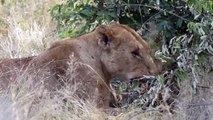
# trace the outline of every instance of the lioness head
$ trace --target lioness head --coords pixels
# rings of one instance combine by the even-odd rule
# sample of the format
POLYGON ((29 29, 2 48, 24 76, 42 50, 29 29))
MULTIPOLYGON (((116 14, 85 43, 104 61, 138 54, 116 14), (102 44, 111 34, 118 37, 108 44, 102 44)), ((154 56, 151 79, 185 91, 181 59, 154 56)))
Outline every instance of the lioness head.
MULTIPOLYGON (((98 106, 107 106, 111 98, 111 89, 109 88, 110 80, 114 77, 119 77, 123 80, 129 80, 146 75, 154 74, 158 72, 158 68, 153 59, 151 55, 151 50, 148 44, 132 29, 124 25, 113 23, 107 26, 103 25, 98 27, 95 31, 78 37, 56 42, 48 49, 42 53, 37 56, 31 57, 28 59, 24 58, 15 60, 16 59, 5 60, 0 64, 0 72, 9 71, 13 69, 13 66, 18 66, 19 69, 26 68, 21 66, 26 66, 30 67, 29 72, 34 74, 41 70, 38 75, 45 76, 43 75, 44 71, 48 71, 48 73, 44 84, 48 89, 53 90, 61 88, 63 85, 75 83, 71 80, 62 80, 63 78, 68 77, 70 72, 69 67, 74 67, 69 64, 71 58, 76 59, 78 66, 76 66, 75 71, 71 71, 72 77, 74 76, 76 81, 82 83, 82 87, 78 88, 83 90, 82 95, 79 91, 80 98, 88 98, 94 95, 98 90, 97 99, 98 106)), ((0 76, 0 82, 7 80, 8 76, 14 76, 12 71, 6 76, 0 76)), ((35 83, 39 77, 40 76, 36 76, 35 83)))
POLYGON ((103 35, 102 39, 99 39, 98 44, 101 48, 103 51, 100 57, 102 63, 107 72, 111 77, 118 76, 124 78, 125 80, 129 80, 137 77, 141 77, 143 75, 148 75, 157 73, 159 70, 152 58, 151 54, 151 50, 149 46, 146 41, 145 41, 132 29, 125 25, 117 24, 118 23, 113 23, 108 26, 99 26, 95 31, 103 35))

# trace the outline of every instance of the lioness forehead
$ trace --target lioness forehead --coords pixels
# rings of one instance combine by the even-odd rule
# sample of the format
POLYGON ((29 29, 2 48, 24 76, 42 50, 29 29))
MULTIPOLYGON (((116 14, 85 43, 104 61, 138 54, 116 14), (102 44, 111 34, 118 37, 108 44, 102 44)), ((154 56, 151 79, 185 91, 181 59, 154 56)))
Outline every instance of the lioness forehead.
POLYGON ((150 48, 147 42, 141 38, 141 36, 134 30, 126 25, 120 24, 114 22, 110 24, 109 23, 109 27, 113 30, 114 28, 116 32, 120 32, 120 30, 124 30, 129 34, 124 35, 125 38, 126 35, 130 35, 131 34, 135 39, 136 40, 142 44, 144 48, 148 50, 149 48, 150 50, 150 48))

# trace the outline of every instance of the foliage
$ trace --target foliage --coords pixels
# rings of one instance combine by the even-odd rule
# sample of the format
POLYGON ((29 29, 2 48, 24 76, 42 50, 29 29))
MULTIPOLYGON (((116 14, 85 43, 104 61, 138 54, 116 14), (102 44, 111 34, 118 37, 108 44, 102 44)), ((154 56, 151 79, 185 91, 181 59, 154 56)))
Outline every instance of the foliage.
POLYGON ((97 25, 111 22, 112 20, 117 21, 121 23, 129 25, 137 30, 142 28, 146 30, 150 27, 149 23, 155 21, 159 31, 162 36, 164 40, 170 39, 176 35, 180 35, 186 33, 187 27, 188 22, 195 22, 204 15, 203 11, 207 11, 209 16, 212 11, 213 2, 209 1, 201 5, 205 1, 201 0, 197 1, 193 0, 190 0, 186 2, 182 1, 166 0, 155 0, 157 1, 151 0, 152 1, 144 0, 112 0, 108 1, 100 0, 83 0, 79 1, 75 0, 67 0, 67 2, 63 4, 59 4, 52 8, 51 13, 54 19, 58 21, 59 29, 59 33, 60 37, 68 37, 73 36, 77 34, 93 30, 97 25))
POLYGON ((186 5, 190 6, 189 9, 191 16, 193 16, 193 19, 188 22, 187 21, 187 26, 186 33, 174 36, 173 37, 173 38, 168 40, 169 42, 168 44, 164 44, 164 46, 160 52, 158 51, 160 54, 168 57, 169 56, 174 59, 178 66, 178 68, 175 74, 176 74, 176 79, 179 80, 183 80, 188 78, 188 76, 191 76, 192 80, 192 86, 194 91, 196 91, 197 86, 199 82, 199 78, 197 70, 197 67, 199 67, 199 63, 203 56, 207 57, 213 55, 213 13, 213 1, 209 1, 197 0, 199 1, 192 0, 188 0, 186 5))
MULTIPOLYGON (((57 5, 51 9, 51 16, 58 22, 59 33, 59 37, 64 38, 84 33, 93 30, 97 25, 110 23, 112 21, 117 21, 123 24, 126 24, 136 30, 140 34, 144 36, 145 35, 153 32, 151 28, 156 25, 157 32, 157 36, 154 40, 158 47, 162 48, 155 53, 156 58, 170 65, 170 70, 169 72, 172 77, 167 79, 176 79, 175 84, 180 85, 180 81, 191 77, 192 81, 192 86, 195 92, 199 82, 199 78, 197 70, 200 61, 207 56, 213 54, 213 0, 108 0, 83 0, 79 1, 75 0, 67 0, 66 3, 57 5)), ((124 84, 119 84, 115 86, 121 93, 128 89, 131 89, 133 92, 141 90, 140 83, 137 83, 129 88, 124 84)), ((159 85, 166 86, 164 82, 164 77, 158 77, 159 85)))
POLYGON ((102 9, 99 2, 98 3, 94 3, 96 2, 92 0, 84 0, 80 1, 74 0, 69 0, 64 4, 60 4, 53 7, 51 11, 51 14, 54 19, 58 21, 59 29, 59 36, 63 38, 72 36, 86 32, 93 30, 97 25, 107 23, 113 20, 116 16, 116 14, 105 9, 102 9))

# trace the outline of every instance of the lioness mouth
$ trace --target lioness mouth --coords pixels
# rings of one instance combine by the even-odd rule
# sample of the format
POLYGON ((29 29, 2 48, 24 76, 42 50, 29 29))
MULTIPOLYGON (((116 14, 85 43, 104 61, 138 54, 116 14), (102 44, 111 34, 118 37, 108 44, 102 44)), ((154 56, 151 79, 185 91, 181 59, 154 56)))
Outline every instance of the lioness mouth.
POLYGON ((143 75, 142 77, 136 77, 129 80, 127 80, 127 81, 120 77, 113 77, 110 83, 113 88, 113 89, 118 90, 120 90, 117 92, 122 93, 124 91, 133 91, 131 90, 133 86, 134 88, 134 84, 138 84, 138 85, 140 84, 151 83, 151 82, 156 80, 156 77, 154 76, 143 75))
POLYGON ((149 86, 152 86, 152 82, 153 84, 156 80, 156 77, 154 76, 142 75, 144 76, 138 77, 133 78, 128 81, 126 81, 123 79, 119 77, 113 77, 110 84, 111 84, 112 88, 116 91, 116 94, 122 96, 122 100, 121 98, 119 102, 118 100, 115 106, 120 107, 128 107, 128 105, 136 100, 142 95, 145 93, 143 92, 147 92, 147 89, 151 87, 149 86))
POLYGON ((150 74, 150 76, 146 75, 141 76, 143 77, 137 77, 130 79, 130 82, 139 81, 142 83, 147 83, 148 81, 152 81, 156 79, 156 77, 155 76, 151 76, 150 74))
MULTIPOLYGON (((173 71, 167 71, 162 75, 164 76, 153 76, 143 75, 142 77, 138 77, 132 78, 129 82, 125 82, 128 87, 124 90, 119 93, 120 96, 122 96, 122 99, 116 103, 115 107, 127 108, 130 104, 134 103, 136 105, 140 107, 144 110, 155 109, 159 111, 160 112, 162 112, 166 110, 170 112, 170 113, 174 113, 175 106, 176 102, 175 99, 179 94, 179 88, 177 84, 174 80, 173 71), (163 105, 167 105, 166 109, 161 106, 163 105), (169 110, 168 108, 169 105, 169 110)), ((119 82, 114 82, 118 84, 119 82)), ((116 86, 119 88, 119 85, 116 86)), ((118 77, 117 80, 118 81, 118 77)))

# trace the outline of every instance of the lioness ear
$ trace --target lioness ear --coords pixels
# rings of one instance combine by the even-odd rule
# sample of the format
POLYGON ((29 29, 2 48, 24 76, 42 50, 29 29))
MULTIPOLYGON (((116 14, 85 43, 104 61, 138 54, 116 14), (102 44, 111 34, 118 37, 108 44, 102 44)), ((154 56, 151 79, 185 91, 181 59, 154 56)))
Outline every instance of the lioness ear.
POLYGON ((98 45, 104 49, 108 49, 117 47, 120 42, 118 39, 115 39, 115 36, 113 32, 108 26, 102 25, 100 26, 96 29, 97 32, 102 35, 101 39, 98 40, 98 45))

